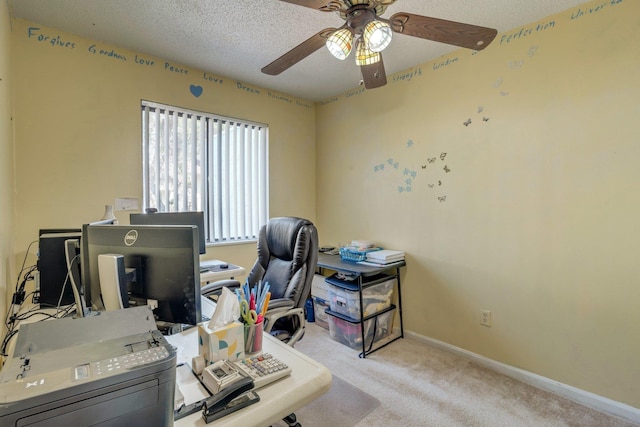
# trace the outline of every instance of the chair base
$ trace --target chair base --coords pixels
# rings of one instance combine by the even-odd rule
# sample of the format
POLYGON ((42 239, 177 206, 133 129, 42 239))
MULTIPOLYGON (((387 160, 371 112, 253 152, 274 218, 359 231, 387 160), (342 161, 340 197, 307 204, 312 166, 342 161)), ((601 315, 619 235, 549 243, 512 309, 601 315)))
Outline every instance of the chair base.
POLYGON ((288 417, 283 418, 283 421, 290 427, 301 427, 301 424, 297 422, 297 418, 295 414, 293 413, 287 416, 288 417))

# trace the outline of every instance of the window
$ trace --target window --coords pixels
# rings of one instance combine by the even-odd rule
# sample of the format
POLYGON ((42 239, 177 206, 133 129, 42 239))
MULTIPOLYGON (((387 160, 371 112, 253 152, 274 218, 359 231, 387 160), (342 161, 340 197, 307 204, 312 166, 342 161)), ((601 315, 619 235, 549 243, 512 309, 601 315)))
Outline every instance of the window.
POLYGON ((260 227, 268 220, 268 126, 150 102, 142 100, 143 190, 143 209, 156 208, 158 212, 203 211, 205 216, 205 234, 207 243, 224 243, 256 240, 260 227))

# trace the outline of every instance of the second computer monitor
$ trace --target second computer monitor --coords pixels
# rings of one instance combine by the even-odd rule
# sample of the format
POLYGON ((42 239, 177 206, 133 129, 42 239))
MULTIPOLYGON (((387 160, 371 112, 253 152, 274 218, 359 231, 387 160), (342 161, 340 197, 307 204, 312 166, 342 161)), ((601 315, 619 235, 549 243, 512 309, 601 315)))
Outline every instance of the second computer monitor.
POLYGON ((198 227, 198 233, 199 253, 204 255, 206 251, 204 221, 204 214, 200 211, 189 211, 187 212, 173 212, 151 213, 134 213, 130 214, 130 223, 133 225, 193 225, 198 227))

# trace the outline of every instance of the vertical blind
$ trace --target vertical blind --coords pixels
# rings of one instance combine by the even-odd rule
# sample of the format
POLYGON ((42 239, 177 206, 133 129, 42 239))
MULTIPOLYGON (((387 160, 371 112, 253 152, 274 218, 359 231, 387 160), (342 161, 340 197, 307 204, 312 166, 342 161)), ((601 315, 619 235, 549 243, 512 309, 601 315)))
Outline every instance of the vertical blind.
POLYGON ((203 211, 205 215, 205 232, 207 243, 217 243, 256 240, 259 228, 266 223, 268 216, 268 129, 266 125, 228 118, 142 100, 143 190, 143 208, 155 208, 160 212, 203 211))

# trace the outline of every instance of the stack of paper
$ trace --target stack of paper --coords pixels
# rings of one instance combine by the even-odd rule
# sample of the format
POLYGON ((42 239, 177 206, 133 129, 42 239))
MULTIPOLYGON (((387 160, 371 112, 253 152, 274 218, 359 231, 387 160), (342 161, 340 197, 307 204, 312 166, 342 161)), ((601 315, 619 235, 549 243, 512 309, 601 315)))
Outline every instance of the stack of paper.
POLYGON ((387 250, 383 249, 378 251, 368 252, 366 256, 366 261, 378 264, 388 264, 405 260, 405 254, 403 251, 393 250, 387 250))
POLYGON ((369 249, 377 247, 376 246, 375 242, 367 240, 352 240, 351 245, 353 247, 359 249, 357 250, 362 250, 369 249))

